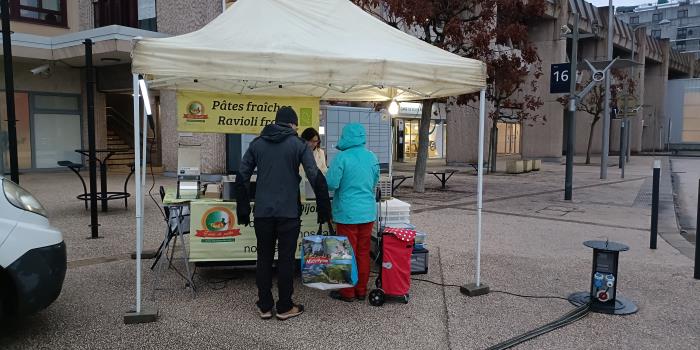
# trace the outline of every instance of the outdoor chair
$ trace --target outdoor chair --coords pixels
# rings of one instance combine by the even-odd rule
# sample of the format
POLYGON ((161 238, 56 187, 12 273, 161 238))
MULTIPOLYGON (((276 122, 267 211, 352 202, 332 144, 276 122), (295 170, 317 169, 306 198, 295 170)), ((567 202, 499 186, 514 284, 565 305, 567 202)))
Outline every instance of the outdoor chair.
POLYGON ((59 166, 66 167, 76 174, 80 180, 83 188, 83 194, 76 197, 76 198, 84 201, 85 209, 86 211, 88 208, 88 199, 86 183, 80 173, 80 171, 84 166, 81 164, 72 162, 67 160, 59 161, 57 163, 59 166))
MULTIPOLYGON (((189 212, 180 214, 181 217, 175 218, 175 225, 171 224, 173 220, 170 215, 170 210, 169 206, 165 205, 163 206, 164 212, 164 219, 168 228, 167 237, 161 244, 157 250, 154 261, 150 269, 154 269, 165 250, 168 248, 170 241, 174 238, 173 246, 171 252, 171 256, 169 260, 172 261, 173 255, 176 248, 178 231, 178 225, 182 224, 185 220, 189 220, 190 216, 189 212)), ((163 186, 159 186, 159 191, 161 202, 165 197, 165 190, 163 186)), ((183 230, 182 234, 189 234, 189 229, 183 230)), ((188 227, 187 225, 182 227, 188 227)))

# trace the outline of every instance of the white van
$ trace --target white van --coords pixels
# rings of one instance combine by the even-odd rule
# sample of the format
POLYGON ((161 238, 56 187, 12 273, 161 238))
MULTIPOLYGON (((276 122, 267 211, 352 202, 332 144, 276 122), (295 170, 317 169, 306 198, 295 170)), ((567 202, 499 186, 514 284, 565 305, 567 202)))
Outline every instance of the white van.
POLYGON ((50 226, 45 209, 33 195, 10 180, 0 176, 0 319, 9 316, 24 316, 46 308, 57 298, 61 291, 67 267, 66 248, 61 232, 50 226))

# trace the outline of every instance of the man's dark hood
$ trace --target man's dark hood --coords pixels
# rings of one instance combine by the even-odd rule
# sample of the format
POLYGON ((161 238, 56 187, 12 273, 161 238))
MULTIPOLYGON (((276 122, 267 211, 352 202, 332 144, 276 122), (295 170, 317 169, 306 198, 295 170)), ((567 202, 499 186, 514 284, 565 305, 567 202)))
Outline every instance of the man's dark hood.
POLYGON ((260 137, 268 141, 275 143, 279 143, 288 137, 297 135, 296 131, 289 127, 281 125, 275 124, 270 124, 265 126, 261 133, 260 137))

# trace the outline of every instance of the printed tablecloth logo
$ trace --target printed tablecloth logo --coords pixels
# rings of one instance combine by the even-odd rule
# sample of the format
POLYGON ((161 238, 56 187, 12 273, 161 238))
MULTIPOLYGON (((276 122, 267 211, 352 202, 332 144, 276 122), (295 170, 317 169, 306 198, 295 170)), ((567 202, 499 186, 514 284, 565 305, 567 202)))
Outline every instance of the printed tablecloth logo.
POLYGON ((187 122, 204 122, 205 119, 208 119, 208 115, 204 113, 204 107, 202 103, 198 101, 191 101, 187 106, 187 113, 183 116, 187 122))
POLYGON ((202 230, 196 230, 196 236, 199 237, 213 238, 234 237, 238 236, 241 234, 239 229, 234 228, 235 224, 235 215, 230 209, 220 206, 216 206, 209 209, 202 215, 201 224, 202 230))

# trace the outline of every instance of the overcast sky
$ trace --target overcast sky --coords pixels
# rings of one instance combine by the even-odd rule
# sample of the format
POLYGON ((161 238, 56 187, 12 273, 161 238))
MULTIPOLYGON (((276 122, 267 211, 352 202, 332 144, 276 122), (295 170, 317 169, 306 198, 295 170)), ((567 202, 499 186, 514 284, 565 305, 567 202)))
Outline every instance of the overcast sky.
MULTIPOLYGON (((622 6, 637 5, 647 3, 655 3, 658 1, 654 0, 613 0, 613 6, 618 7, 618 6, 622 6)), ((598 7, 603 6, 608 6, 609 2, 609 0, 586 0, 598 7)))

